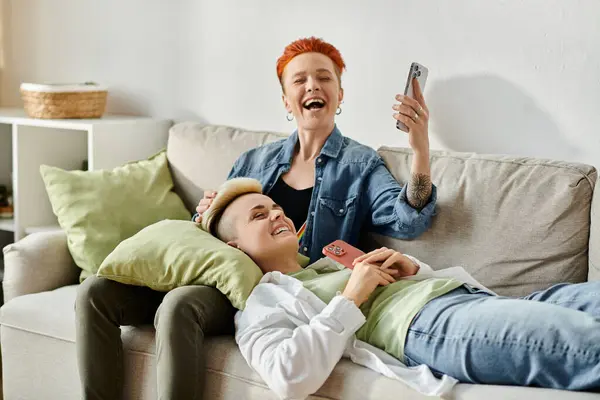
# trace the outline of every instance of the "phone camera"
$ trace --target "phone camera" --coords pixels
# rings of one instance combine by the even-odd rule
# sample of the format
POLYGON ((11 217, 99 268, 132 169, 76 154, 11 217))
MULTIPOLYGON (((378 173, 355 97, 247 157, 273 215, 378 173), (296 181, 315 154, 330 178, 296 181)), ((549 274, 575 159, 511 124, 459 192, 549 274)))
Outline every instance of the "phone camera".
POLYGON ((421 76, 421 71, 417 71, 416 73, 417 77, 421 76))

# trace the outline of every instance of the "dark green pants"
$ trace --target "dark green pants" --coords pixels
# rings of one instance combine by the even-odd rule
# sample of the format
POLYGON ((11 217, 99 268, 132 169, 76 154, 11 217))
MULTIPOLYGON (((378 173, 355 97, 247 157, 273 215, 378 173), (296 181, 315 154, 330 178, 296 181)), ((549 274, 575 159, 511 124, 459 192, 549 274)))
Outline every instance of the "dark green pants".
POLYGON ((175 289, 167 293, 155 291, 145 287, 127 285, 92 275, 79 286, 76 304, 76 337, 78 364, 84 399, 121 399, 123 395, 124 362, 120 326, 154 324, 156 333, 158 399, 201 399, 204 385, 204 338, 208 336, 234 333, 233 318, 235 310, 223 294, 213 288, 202 286, 188 286, 175 289))

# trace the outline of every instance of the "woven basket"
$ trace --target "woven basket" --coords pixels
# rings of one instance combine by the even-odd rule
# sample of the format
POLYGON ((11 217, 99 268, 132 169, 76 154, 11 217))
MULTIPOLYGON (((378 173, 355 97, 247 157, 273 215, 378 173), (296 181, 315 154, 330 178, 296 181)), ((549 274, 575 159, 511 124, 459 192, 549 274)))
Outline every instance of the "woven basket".
POLYGON ((31 118, 53 119, 87 118, 98 118, 102 116, 105 111, 108 91, 102 86, 92 83, 61 85, 50 85, 23 83, 20 88, 22 98, 24 102, 24 109, 31 118))

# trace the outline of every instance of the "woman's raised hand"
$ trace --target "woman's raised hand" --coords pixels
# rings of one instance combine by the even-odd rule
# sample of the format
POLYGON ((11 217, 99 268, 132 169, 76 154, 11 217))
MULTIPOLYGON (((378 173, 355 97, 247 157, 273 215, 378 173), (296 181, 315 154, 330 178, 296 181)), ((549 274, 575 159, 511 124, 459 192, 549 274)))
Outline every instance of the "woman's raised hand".
POLYGON ((196 223, 201 223, 202 221, 202 214, 209 208, 213 201, 217 193, 217 192, 212 190, 208 190, 204 192, 204 196, 200 201, 197 207, 196 208, 198 215, 195 220, 196 223))
POLYGON ((428 154, 429 148, 428 127, 429 115, 429 111, 419 84, 416 78, 413 78, 413 88, 415 99, 400 94, 396 95, 396 99, 400 103, 393 105, 392 109, 398 112, 392 115, 397 120, 405 124, 408 128, 409 144, 415 153, 421 153, 428 154))

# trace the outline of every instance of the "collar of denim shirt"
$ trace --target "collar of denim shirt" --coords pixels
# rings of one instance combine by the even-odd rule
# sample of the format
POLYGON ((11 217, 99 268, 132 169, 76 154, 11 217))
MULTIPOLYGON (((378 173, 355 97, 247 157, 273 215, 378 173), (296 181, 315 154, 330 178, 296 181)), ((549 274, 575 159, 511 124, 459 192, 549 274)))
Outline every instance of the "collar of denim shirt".
MULTIPOLYGON (((334 159, 337 158, 342 148, 344 140, 343 136, 335 124, 334 128, 328 137, 319 155, 320 156, 324 155, 334 159)), ((278 158, 277 162, 280 164, 286 164, 291 165, 295 147, 298 140, 298 132, 296 129, 285 141, 277 157, 278 158)))

